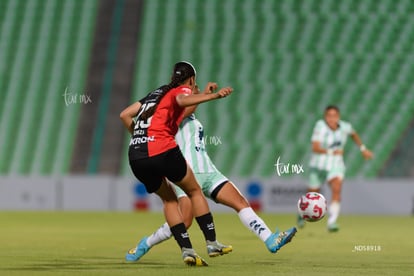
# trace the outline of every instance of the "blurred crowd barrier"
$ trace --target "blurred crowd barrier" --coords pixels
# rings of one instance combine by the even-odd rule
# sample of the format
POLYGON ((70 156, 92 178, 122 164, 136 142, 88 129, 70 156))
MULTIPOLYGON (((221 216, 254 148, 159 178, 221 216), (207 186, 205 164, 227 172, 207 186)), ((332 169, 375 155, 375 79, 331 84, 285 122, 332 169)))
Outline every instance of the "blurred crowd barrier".
MULTIPOLYGON (((162 211, 162 205, 157 196, 147 194, 144 185, 129 177, 96 176, 80 175, 70 175, 61 177, 38 177, 6 176, 0 177, 0 210, 57 210, 114 211, 162 211)), ((404 215, 414 214, 414 184, 411 179, 346 179, 343 188, 341 209, 343 213, 352 214, 371 214, 404 215)), ((298 198, 306 192, 306 179, 302 177, 275 177, 263 179, 257 178, 231 178, 256 210, 271 213, 285 213, 296 212, 298 198)), ((233 210, 209 201, 212 211, 229 212, 233 210)), ((330 190, 325 185, 322 192, 329 202, 330 196, 330 190)))

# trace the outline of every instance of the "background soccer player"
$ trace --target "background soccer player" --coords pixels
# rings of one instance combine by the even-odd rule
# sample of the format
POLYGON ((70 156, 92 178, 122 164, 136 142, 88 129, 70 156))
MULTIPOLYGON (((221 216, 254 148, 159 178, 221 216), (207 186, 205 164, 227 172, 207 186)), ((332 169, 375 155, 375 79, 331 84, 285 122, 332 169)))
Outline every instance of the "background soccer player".
MULTIPOLYGON (((332 198, 328 208, 328 216, 327 227, 329 231, 334 232, 339 230, 339 226, 336 222, 340 212, 341 190, 345 174, 345 166, 343 158, 343 151, 349 135, 360 149, 361 153, 365 159, 371 159, 373 155, 362 142, 359 136, 350 123, 340 119, 340 112, 338 107, 334 105, 330 105, 326 107, 323 120, 318 120, 314 128, 311 140, 312 144, 312 154, 310 162, 310 175, 308 187, 308 192, 319 192, 323 183, 327 180, 332 192, 332 198)), ((298 215, 298 227, 304 227, 304 220, 298 215)))
MULTIPOLYGON (((276 253, 278 250, 292 239, 296 232, 296 228, 292 227, 286 231, 273 233, 266 224, 254 211, 250 206, 248 202, 235 185, 231 182, 216 168, 206 152, 204 137, 204 130, 202 125, 195 117, 192 113, 196 107, 186 110, 188 116, 184 119, 176 136, 176 140, 187 161, 193 169, 196 178, 203 191, 204 195, 218 203, 228 206, 236 211, 242 223, 255 234, 258 238, 262 240, 267 248, 272 253, 276 253)), ((172 234, 166 222, 156 231, 148 237, 144 237, 138 244, 133 254, 127 254, 126 259, 130 261, 136 261, 149 251, 151 247, 170 238, 172 234)), ((187 228, 192 224, 193 216, 191 205, 192 203, 182 189, 176 186, 175 188, 179 201, 180 208, 187 228)), ((207 247, 209 256, 213 257, 228 253, 232 251, 232 247, 220 244, 219 246, 207 247)), ((218 86, 214 83, 209 83, 204 91, 207 95, 218 86)), ((198 89, 194 92, 199 92, 198 89)))

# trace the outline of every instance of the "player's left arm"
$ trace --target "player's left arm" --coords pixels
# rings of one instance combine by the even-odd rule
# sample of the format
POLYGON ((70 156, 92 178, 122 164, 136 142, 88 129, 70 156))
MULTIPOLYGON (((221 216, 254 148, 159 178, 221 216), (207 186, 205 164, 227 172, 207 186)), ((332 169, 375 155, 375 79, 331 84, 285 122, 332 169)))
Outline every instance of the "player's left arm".
POLYGON ((134 126, 135 124, 133 119, 137 114, 142 105, 141 102, 137 101, 139 102, 134 103, 123 110, 120 114, 120 118, 124 125, 131 134, 133 133, 134 126))
POLYGON ((358 146, 363 156, 366 160, 373 158, 373 154, 363 143, 360 137, 356 131, 354 130, 353 130, 350 135, 353 140, 358 146))

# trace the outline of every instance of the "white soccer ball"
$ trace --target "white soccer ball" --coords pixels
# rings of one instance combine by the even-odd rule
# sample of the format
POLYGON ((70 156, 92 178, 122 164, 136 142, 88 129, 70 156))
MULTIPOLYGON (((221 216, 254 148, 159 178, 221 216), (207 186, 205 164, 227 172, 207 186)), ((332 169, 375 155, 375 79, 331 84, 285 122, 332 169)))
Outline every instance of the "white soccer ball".
POLYGON ((301 196, 298 202, 298 211, 300 216, 306 221, 313 222, 321 220, 325 215, 327 211, 327 202, 323 195, 319 193, 313 192, 309 192, 302 196, 301 196))

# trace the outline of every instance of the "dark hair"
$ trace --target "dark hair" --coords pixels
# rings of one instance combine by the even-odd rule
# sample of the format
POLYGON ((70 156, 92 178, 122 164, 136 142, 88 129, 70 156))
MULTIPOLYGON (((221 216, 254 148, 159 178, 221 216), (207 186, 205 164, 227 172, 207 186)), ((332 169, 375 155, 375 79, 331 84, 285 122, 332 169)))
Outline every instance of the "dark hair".
POLYGON ((339 107, 335 105, 328 105, 325 109, 325 113, 332 109, 338 112, 339 114, 340 112, 339 107))
POLYGON ((196 71, 193 65, 188 62, 182 61, 175 64, 173 70, 171 77, 171 81, 169 84, 161 86, 161 87, 151 92, 150 94, 155 94, 155 105, 145 111, 140 115, 140 119, 145 120, 151 117, 154 113, 159 103, 163 97, 167 92, 176 87, 177 87, 186 80, 191 77, 196 75, 196 71))

